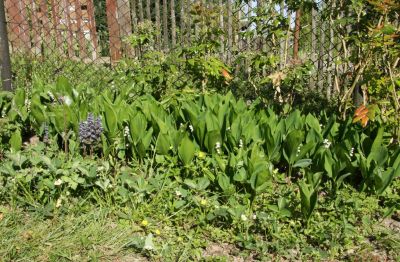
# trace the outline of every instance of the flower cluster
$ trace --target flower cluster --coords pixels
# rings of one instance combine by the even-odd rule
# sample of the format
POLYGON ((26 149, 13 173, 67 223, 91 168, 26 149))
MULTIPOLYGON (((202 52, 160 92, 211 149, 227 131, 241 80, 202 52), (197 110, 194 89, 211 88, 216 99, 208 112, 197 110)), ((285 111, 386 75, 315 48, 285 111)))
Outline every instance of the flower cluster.
POLYGON ((324 139, 323 144, 326 149, 328 149, 331 145, 332 144, 328 139, 324 139))
POLYGON ((216 142, 215 147, 217 154, 221 154, 221 149, 220 151, 221 147, 221 143, 220 142, 216 142))
POLYGON ((349 156, 352 157, 354 156, 354 147, 352 147, 349 153, 349 156))
POLYGON ((129 126, 125 126, 124 131, 124 137, 129 137, 130 131, 130 130, 129 126))
POLYGON ((296 157, 298 157, 298 155, 299 155, 301 151, 301 147, 304 145, 300 144, 297 149, 296 157))
POLYGON ((24 102, 26 109, 26 110, 29 114, 31 106, 31 102, 30 99, 26 98, 24 102))
POLYGON ((101 135, 103 131, 103 129, 102 125, 101 118, 99 117, 95 119, 93 114, 89 113, 86 121, 80 122, 79 125, 79 136, 80 142, 86 145, 93 145, 100 140, 101 135))
POLYGON ((243 141, 241 138, 239 141, 239 148, 242 148, 243 146, 243 141))

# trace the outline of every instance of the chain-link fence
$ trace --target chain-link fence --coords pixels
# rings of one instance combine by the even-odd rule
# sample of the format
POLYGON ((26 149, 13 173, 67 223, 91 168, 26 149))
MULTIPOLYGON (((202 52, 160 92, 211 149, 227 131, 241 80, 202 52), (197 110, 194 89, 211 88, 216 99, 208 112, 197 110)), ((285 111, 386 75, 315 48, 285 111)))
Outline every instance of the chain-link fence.
POLYGON ((109 77, 113 67, 122 59, 140 57, 147 47, 167 53, 205 38, 218 43, 219 48, 216 52, 227 65, 237 68, 241 57, 251 54, 261 53, 274 55, 279 58, 279 68, 283 69, 289 66, 308 62, 313 65, 310 80, 310 86, 326 91, 328 96, 338 88, 341 76, 345 74, 346 68, 338 63, 336 58, 343 56, 345 51, 341 36, 348 32, 348 28, 337 22, 347 14, 338 6, 329 6, 323 1, 315 6, 301 9, 289 8, 285 2, 276 4, 265 0, 249 1, 203 0, 199 1, 185 0, 16 0, 5 0, 5 9, 12 66, 17 83, 24 74, 23 80, 29 78, 36 66, 48 67, 43 70, 52 77, 61 74, 69 75, 79 81, 83 81, 91 75, 109 77), (154 39, 147 35, 148 27, 153 28, 152 35, 154 39))

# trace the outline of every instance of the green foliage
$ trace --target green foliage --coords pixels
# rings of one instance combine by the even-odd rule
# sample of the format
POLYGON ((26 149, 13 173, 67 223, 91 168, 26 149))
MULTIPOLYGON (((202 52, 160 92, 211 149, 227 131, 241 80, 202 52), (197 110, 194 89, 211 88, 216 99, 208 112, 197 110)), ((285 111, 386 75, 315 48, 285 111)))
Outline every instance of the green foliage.
MULTIPOLYGON (((183 169, 172 176, 176 179, 185 181, 195 188, 202 188, 201 184, 206 184, 228 197, 236 192, 247 194, 251 203, 264 192, 272 190, 274 174, 280 171, 299 182, 303 216, 308 220, 316 206, 316 195, 320 184, 326 184, 334 194, 344 184, 350 184, 376 194, 383 194, 399 174, 400 152, 391 146, 389 135, 379 123, 371 123, 365 130, 350 120, 342 122, 333 116, 322 115, 320 119, 311 114, 303 115, 298 109, 286 115, 277 115, 272 108, 263 108, 258 102, 248 106, 243 100, 236 100, 232 94, 224 95, 171 96, 160 102, 149 96, 142 96, 131 102, 129 98, 134 89, 123 87, 117 91, 106 90, 101 94, 94 94, 91 90, 72 88, 64 78, 60 78, 54 86, 33 89, 30 94, 31 106, 28 110, 25 90, 19 89, 12 98, 6 93, 2 96, 7 122, 13 123, 13 132, 2 137, 5 148, 10 149, 8 169, 2 173, 9 177, 16 175, 12 168, 14 158, 22 169, 27 165, 36 170, 43 163, 56 173, 48 173, 49 180, 44 180, 46 175, 22 181, 28 188, 49 185, 51 180, 62 179, 74 192, 96 186, 108 191, 109 180, 97 181, 93 176, 81 177, 80 173, 85 171, 74 169, 77 164, 66 162, 67 166, 47 163, 51 160, 21 161, 21 145, 27 143, 27 130, 41 139, 42 151, 50 147, 64 151, 65 157, 86 155, 86 146, 79 141, 79 123, 86 119, 88 112, 101 117, 104 129, 99 146, 91 149, 90 156, 110 160, 109 165, 115 167, 122 163, 132 162, 153 172, 168 166, 183 169), (58 173, 64 174, 68 168, 72 168, 70 173, 60 177, 58 173), (201 177, 206 181, 197 181, 201 177)), ((55 189, 51 188, 34 192, 43 196, 43 192, 55 189)))

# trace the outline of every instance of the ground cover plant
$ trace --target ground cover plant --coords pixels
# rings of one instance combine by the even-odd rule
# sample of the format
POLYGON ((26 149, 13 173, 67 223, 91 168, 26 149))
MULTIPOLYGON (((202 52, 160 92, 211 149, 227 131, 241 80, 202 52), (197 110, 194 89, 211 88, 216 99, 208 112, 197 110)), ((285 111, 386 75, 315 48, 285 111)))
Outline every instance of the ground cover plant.
MULTIPOLYGON (((43 56, 12 56, 14 90, 0 94, 0 261, 312 261, 400 261, 400 217, 399 76, 399 44, 398 7, 394 1, 372 1, 356 0, 321 10, 321 19, 329 20, 329 30, 318 31, 314 36, 330 51, 315 61, 303 57, 308 48, 316 49, 303 32, 299 40, 303 47, 293 60, 287 61, 291 21, 290 16, 277 11, 277 6, 270 5, 255 9, 256 16, 249 17, 249 28, 242 27, 240 37, 253 34, 263 36, 262 43, 279 49, 264 49, 254 52, 231 49, 226 55, 218 39, 228 39, 221 30, 219 10, 210 11, 199 4, 192 5, 193 30, 197 36, 169 51, 158 48, 161 31, 152 21, 139 21, 134 32, 122 41, 136 51, 136 57, 122 59, 116 64, 88 64, 67 59, 50 51, 43 56), (334 58, 331 43, 344 50, 343 56, 334 58), (334 43, 325 38, 335 33, 340 42, 334 43), (324 70, 324 56, 328 57, 329 71, 324 70), (326 77, 332 85, 325 86, 320 77, 326 77), (339 66, 347 69, 340 74, 339 66)), ((301 1, 289 1, 289 10, 304 12, 301 19, 310 20, 320 4, 301 1)), ((301 32, 315 29, 304 26, 301 32)))
POLYGON ((142 259, 165 260, 213 260, 236 259, 269 260, 277 258, 296 259, 397 259, 399 240, 398 214, 400 162, 400 149, 390 128, 370 109, 360 107, 352 118, 345 120, 323 111, 317 115, 303 113, 297 110, 289 110, 277 113, 277 109, 258 100, 250 102, 235 98, 231 93, 224 95, 217 94, 171 93, 158 101, 149 95, 138 96, 134 86, 104 89, 100 94, 94 89, 71 85, 66 78, 60 77, 54 84, 38 85, 30 90, 18 89, 13 94, 3 92, 0 99, 0 108, 2 113, 0 182, 2 238, 4 248, 0 251, 5 260, 94 260, 142 259), (111 242, 101 234, 113 236, 111 242), (47 248, 38 243, 49 243, 47 248))

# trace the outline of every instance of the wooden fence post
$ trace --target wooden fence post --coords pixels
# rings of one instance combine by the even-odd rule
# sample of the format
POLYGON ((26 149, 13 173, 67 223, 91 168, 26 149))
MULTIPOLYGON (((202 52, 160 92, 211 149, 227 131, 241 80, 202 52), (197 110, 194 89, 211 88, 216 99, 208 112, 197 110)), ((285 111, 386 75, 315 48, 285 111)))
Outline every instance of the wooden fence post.
MULTIPOLYGON (((118 20, 120 38, 122 39, 127 37, 132 34, 132 22, 130 12, 130 4, 129 0, 117 0, 118 6, 117 4, 118 20)), ((134 52, 132 48, 129 43, 123 42, 122 44, 122 48, 121 52, 126 55, 134 55, 134 52)))
POLYGON ((106 0, 107 21, 109 32, 110 55, 111 62, 112 64, 118 61, 121 57, 121 41, 119 32, 119 28, 117 16, 117 1, 115 0, 106 0))
MULTIPOLYGON (((42 44, 43 42, 45 48, 47 49, 51 44, 51 26, 50 22, 48 9, 47 0, 41 0, 39 3, 38 17, 39 21, 40 31, 40 36, 42 39, 42 44)), ((53 47, 57 47, 54 44, 53 47)))
POLYGON ((12 44, 12 52, 19 51, 17 52, 24 51, 28 51, 30 47, 29 28, 26 15, 26 11, 25 4, 23 0, 5 0, 5 11, 9 18, 9 24, 8 26, 10 33, 9 39, 12 44))
POLYGON ((5 11, 4 0, 0 0, 0 53, 1 55, 0 60, 1 74, 2 86, 4 90, 10 91, 12 90, 11 69, 10 54, 9 50, 7 30, 6 21, 5 11))

